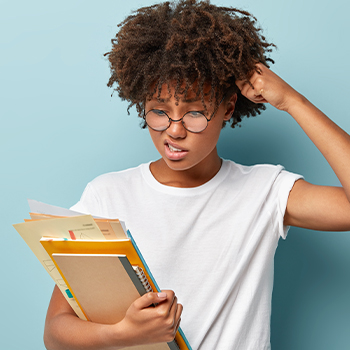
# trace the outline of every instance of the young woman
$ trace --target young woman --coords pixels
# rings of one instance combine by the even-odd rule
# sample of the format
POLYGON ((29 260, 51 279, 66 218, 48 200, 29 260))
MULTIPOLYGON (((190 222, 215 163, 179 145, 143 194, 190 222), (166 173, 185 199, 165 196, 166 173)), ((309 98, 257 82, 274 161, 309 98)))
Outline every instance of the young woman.
POLYGON ((81 199, 73 208, 77 211, 124 220, 135 238, 159 285, 167 289, 160 293, 150 293, 140 298, 131 305, 124 319, 119 324, 103 325, 83 321, 77 318, 56 287, 48 311, 45 330, 45 343, 48 349, 118 349, 129 346, 171 341, 180 323, 193 349, 219 349, 270 350, 270 320, 274 254, 280 237, 285 237, 290 225, 319 230, 350 230, 350 137, 307 100, 268 68, 269 53, 273 45, 266 42, 251 15, 238 9, 217 7, 206 1, 187 0, 174 3, 164 3, 140 9, 123 21, 108 55, 112 73, 108 86, 115 86, 120 97, 135 105, 160 155, 158 160, 132 169, 103 175, 88 184, 81 199), (342 188, 315 186, 303 180, 301 176, 287 172, 280 166, 266 165, 244 166, 220 158, 216 145, 222 128, 227 122, 234 126, 244 117, 259 114, 264 108, 264 103, 269 103, 278 109, 288 112, 296 121, 322 153, 340 180, 342 188))

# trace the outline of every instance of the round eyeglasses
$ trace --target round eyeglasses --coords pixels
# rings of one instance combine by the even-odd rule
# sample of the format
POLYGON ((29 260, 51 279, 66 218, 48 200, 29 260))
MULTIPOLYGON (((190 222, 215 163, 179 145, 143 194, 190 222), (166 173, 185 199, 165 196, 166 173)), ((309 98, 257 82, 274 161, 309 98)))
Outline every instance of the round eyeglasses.
POLYGON ((152 130, 159 131, 164 131, 169 128, 172 122, 181 122, 184 128, 188 131, 194 133, 199 133, 203 131, 207 128, 209 121, 213 118, 224 99, 225 95, 224 96, 210 117, 211 118, 207 118, 202 112, 196 111, 190 111, 185 114, 181 119, 175 120, 169 117, 163 110, 155 109, 150 110, 144 114, 144 119, 146 123, 152 130))

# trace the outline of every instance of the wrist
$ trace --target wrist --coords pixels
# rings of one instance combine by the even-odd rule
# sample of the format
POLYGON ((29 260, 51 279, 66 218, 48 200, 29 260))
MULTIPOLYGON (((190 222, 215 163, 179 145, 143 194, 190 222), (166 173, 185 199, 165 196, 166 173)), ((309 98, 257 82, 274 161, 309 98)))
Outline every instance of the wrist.
POLYGON ((125 334, 122 330, 119 322, 118 324, 104 325, 103 325, 101 333, 100 332, 102 342, 103 342, 106 349, 111 349, 115 350, 123 348, 127 346, 127 342, 125 338, 125 334))
POLYGON ((309 102, 304 96, 299 93, 295 91, 295 95, 294 93, 293 96, 290 97, 289 101, 284 110, 286 112, 292 116, 296 114, 300 109, 305 107, 309 102))

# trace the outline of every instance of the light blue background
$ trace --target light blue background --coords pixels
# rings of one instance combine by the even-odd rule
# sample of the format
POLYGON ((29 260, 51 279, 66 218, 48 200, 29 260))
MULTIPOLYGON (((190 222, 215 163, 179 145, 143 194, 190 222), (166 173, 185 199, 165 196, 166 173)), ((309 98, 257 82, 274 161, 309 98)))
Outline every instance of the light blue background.
MULTIPOLYGON (((117 30, 117 25, 131 10, 153 3, 139 0, 119 1, 80 1, 76 0, 48 1, 0 0, 0 48, 1 182, 1 235, 0 348, 8 350, 44 350, 42 338, 45 315, 53 286, 53 282, 11 225, 22 221, 28 214, 26 199, 31 198, 68 208, 78 200, 87 182, 102 173, 123 169, 158 157, 146 130, 141 130, 134 109, 128 117, 126 111, 127 103, 119 101, 117 95, 111 98, 111 90, 106 87, 110 69, 102 54, 110 50, 110 40, 117 30)), ((350 349, 350 275, 350 233, 323 233, 292 228, 287 240, 280 243, 276 256, 275 287, 273 297, 272 328, 272 350, 350 349)), ((324 1, 286 0, 240 0, 234 1, 216 0, 212 3, 243 8, 251 12, 258 18, 267 38, 279 47, 273 54, 276 63, 272 68, 346 130, 350 131, 348 104, 349 98, 349 23, 350 4, 344 0, 324 1)), ((302 173, 308 181, 318 184, 337 185, 338 181, 322 156, 288 115, 271 107, 258 118, 245 120, 241 128, 224 130, 218 146, 222 156, 245 164, 262 163, 281 163, 290 171, 302 173)))

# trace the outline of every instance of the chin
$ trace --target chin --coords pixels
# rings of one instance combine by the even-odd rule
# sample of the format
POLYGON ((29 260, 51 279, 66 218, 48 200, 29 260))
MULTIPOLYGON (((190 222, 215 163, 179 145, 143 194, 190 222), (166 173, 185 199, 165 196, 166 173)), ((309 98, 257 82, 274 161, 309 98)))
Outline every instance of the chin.
POLYGON ((177 160, 177 161, 166 159, 168 158, 163 158, 164 161, 168 167, 170 169, 174 171, 185 171, 194 168, 198 163, 196 164, 190 163, 185 160, 177 160))

